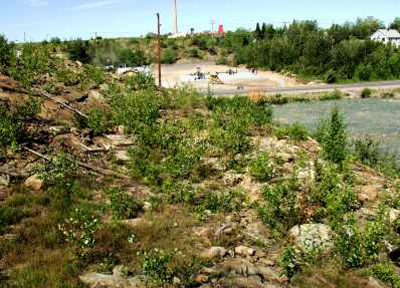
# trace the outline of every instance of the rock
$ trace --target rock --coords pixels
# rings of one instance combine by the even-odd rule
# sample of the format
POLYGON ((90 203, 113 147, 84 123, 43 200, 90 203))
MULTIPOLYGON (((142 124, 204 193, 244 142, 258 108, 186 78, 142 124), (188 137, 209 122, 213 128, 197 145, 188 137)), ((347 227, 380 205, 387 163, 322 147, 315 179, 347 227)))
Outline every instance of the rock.
POLYGON ((398 219, 400 215, 400 210, 396 209, 390 209, 389 212, 389 218, 391 223, 395 222, 398 219))
POLYGON ((233 227, 229 224, 224 224, 223 226, 218 229, 215 233, 215 237, 221 237, 223 235, 231 235, 233 232, 233 227))
POLYGON ((179 285, 181 284, 181 280, 179 278, 175 276, 173 279, 173 284, 178 286, 179 285))
POLYGON ((75 62, 78 68, 82 68, 83 66, 82 62, 78 61, 75 62))
POLYGON ((89 99, 98 100, 104 100, 104 96, 99 92, 96 90, 91 90, 88 95, 89 97, 89 99))
POLYGON ((99 87, 100 91, 105 92, 109 90, 109 85, 104 83, 105 84, 101 84, 99 87))
POLYGON ((235 248, 235 253, 242 256, 254 256, 256 252, 256 250, 245 246, 239 246, 235 248))
POLYGON ((226 249, 222 247, 211 247, 211 248, 205 251, 201 254, 201 257, 204 258, 211 259, 219 257, 220 258, 224 257, 227 253, 226 249))
POLYGON ((63 126, 53 126, 49 128, 51 133, 55 136, 61 135, 65 134, 69 132, 69 129, 67 127, 63 126))
POLYGON ((140 218, 135 218, 137 219, 132 219, 122 220, 120 221, 121 223, 129 226, 133 228, 135 228, 142 225, 149 226, 153 225, 152 224, 151 221, 150 221, 146 219, 140 218))
POLYGON ((122 163, 129 161, 130 159, 130 158, 127 151, 125 150, 115 151, 115 156, 118 162, 124 162, 122 163))
POLYGON ((40 176, 36 175, 34 175, 30 177, 24 183, 26 187, 34 191, 38 192, 42 190, 44 185, 43 180, 38 177, 40 176))
POLYGON ((252 263, 245 259, 241 258, 235 258, 229 260, 225 262, 220 265, 220 271, 228 273, 233 273, 238 275, 242 275, 246 277, 257 275, 261 277, 266 280, 279 282, 280 280, 279 274, 275 272, 270 268, 255 264, 252 263))
POLYGON ((208 276, 203 274, 198 274, 200 275, 196 275, 194 279, 196 281, 194 282, 201 283, 207 283, 209 281, 209 277, 208 276))
POLYGON ((361 188, 361 192, 358 195, 359 200, 366 202, 369 201, 373 202, 373 201, 377 200, 378 196, 378 191, 379 191, 378 187, 374 186, 364 186, 361 188))
POLYGON ((97 273, 88 273, 79 277, 79 279, 85 284, 92 288, 137 288, 146 287, 146 278, 142 276, 138 276, 127 278, 122 277, 118 275, 108 275, 97 273))
POLYGON ((0 175, 0 186, 3 186, 8 187, 10 184, 10 177, 7 175, 0 175))
POLYGON ((289 235, 292 240, 296 246, 304 252, 308 252, 315 251, 316 249, 320 250, 328 251, 333 248, 332 233, 331 229, 327 225, 321 224, 306 224, 299 226, 300 225, 295 226, 289 231, 289 235))

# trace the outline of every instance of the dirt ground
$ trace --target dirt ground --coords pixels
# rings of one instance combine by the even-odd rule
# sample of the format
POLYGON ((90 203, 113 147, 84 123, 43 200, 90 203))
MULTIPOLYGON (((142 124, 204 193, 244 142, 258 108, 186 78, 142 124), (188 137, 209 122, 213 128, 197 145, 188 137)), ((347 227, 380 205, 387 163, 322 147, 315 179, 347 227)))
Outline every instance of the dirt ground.
MULTIPOLYGON (((236 89, 241 86, 245 89, 260 89, 286 87, 292 87, 304 85, 301 82, 293 78, 269 71, 259 71, 255 74, 244 67, 231 67, 223 65, 216 65, 211 62, 199 62, 201 63, 186 64, 188 63, 182 64, 162 65, 162 85, 167 88, 172 88, 187 85, 189 85, 200 90, 207 90, 209 83, 209 73, 212 74, 218 73, 220 78, 224 84, 213 84, 212 90, 228 90, 236 89), (199 68, 201 72, 206 74, 206 79, 200 80, 195 80, 193 74, 197 72, 199 68), (226 72, 230 69, 239 72, 229 76, 226 72)), ((155 78, 158 79, 157 70, 155 66, 154 73, 155 78)))

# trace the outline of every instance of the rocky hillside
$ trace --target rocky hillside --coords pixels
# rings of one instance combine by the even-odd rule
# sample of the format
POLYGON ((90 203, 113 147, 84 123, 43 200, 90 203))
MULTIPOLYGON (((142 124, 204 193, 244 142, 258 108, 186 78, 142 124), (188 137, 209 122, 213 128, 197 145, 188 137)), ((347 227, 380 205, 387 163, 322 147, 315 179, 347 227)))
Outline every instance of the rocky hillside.
POLYGON ((400 193, 397 169, 377 154, 372 145, 358 146, 357 154, 348 146, 344 121, 338 110, 322 123, 317 135, 310 135, 301 125, 282 127, 273 121, 273 107, 263 99, 252 101, 246 98, 209 98, 189 89, 158 91, 154 86, 154 79, 138 74, 118 77, 103 72, 94 67, 66 61, 57 63, 53 69, 44 69, 30 78, 16 79, 15 74, 6 72, 0 77, 0 144, 2 149, 0 172, 0 282, 7 287, 388 287, 400 287, 399 270, 396 265, 399 255, 399 237, 400 193))

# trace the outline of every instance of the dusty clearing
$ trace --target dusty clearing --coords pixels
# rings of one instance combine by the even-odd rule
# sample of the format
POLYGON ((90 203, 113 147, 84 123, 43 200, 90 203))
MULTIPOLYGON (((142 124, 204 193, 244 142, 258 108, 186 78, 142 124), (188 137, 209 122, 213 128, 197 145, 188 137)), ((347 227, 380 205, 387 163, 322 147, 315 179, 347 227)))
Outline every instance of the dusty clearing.
MULTIPOLYGON (((162 84, 164 87, 171 88, 188 85, 192 86, 197 89, 204 90, 208 89, 209 83, 209 73, 212 74, 218 73, 219 77, 224 84, 212 84, 212 90, 226 90, 237 89, 237 87, 243 87, 243 89, 260 89, 286 87, 294 87, 303 85, 300 81, 271 71, 258 71, 256 75, 244 67, 239 67, 237 68, 224 65, 217 65, 211 62, 202 62, 204 63, 183 64, 162 65, 162 84), (206 79, 200 80, 195 80, 195 76, 192 75, 197 72, 199 68, 202 73, 205 73, 206 79), (226 73, 231 68, 234 72, 238 71, 233 76, 226 73)), ((157 69, 154 69, 154 76, 158 80, 157 69)))

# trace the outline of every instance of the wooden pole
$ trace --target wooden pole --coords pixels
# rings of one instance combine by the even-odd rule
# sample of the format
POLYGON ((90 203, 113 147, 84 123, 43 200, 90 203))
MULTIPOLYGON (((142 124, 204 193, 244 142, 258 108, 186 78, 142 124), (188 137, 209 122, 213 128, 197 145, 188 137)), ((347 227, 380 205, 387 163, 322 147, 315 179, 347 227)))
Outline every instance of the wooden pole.
POLYGON ((161 14, 157 13, 157 18, 158 40, 158 68, 159 88, 161 89, 162 82, 161 77, 161 32, 160 15, 161 14))

